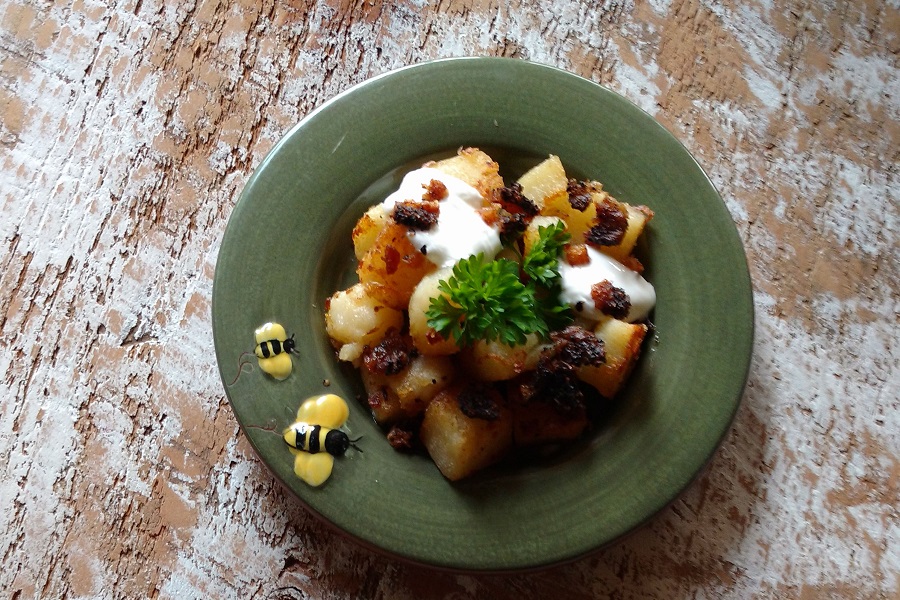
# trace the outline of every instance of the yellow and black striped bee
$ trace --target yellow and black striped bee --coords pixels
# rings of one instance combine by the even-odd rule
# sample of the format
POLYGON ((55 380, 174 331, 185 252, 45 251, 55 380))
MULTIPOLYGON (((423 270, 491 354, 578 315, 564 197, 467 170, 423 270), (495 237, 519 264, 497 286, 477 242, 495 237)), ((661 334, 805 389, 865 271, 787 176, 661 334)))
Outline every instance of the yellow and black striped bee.
POLYGON ((333 394, 323 394, 304 401, 298 410, 295 422, 283 432, 283 438, 295 455, 294 470, 296 475, 311 486, 319 486, 329 478, 333 469, 334 457, 344 455, 355 440, 350 440, 346 433, 337 429, 345 424, 349 416, 349 408, 343 399, 333 394))
POLYGON ((292 373, 292 362, 290 356, 294 351, 296 346, 293 337, 288 338, 283 326, 277 323, 269 322, 258 328, 255 332, 256 347, 255 352, 261 369, 276 379, 281 380, 285 379, 292 373))

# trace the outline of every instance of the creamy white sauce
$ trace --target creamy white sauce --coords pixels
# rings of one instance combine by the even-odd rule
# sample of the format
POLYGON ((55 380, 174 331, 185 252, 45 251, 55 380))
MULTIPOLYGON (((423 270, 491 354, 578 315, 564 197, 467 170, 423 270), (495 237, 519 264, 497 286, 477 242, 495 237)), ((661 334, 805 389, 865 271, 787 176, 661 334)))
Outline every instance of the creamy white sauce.
POLYGON ((595 308, 591 293, 592 286, 608 279, 614 286, 622 289, 628 296, 631 306, 625 321, 633 322, 645 319, 655 305, 656 295, 653 286, 639 274, 610 257, 590 247, 587 247, 590 262, 584 265, 572 266, 564 260, 560 260, 559 269, 562 283, 561 300, 573 307, 577 314, 591 320, 599 320, 603 314, 595 308), (579 304, 582 310, 578 311, 579 304))
POLYGON ((433 168, 424 167, 411 172, 404 177, 398 190, 387 197, 382 204, 390 214, 397 202, 408 201, 420 202, 431 180, 438 180, 447 187, 448 196, 439 202, 440 211, 437 223, 426 231, 408 231, 408 237, 413 245, 424 252, 427 258, 439 267, 453 266, 457 261, 482 253, 486 261, 492 260, 502 247, 498 230, 486 224, 477 210, 482 207, 483 199, 479 191, 464 182, 433 168))

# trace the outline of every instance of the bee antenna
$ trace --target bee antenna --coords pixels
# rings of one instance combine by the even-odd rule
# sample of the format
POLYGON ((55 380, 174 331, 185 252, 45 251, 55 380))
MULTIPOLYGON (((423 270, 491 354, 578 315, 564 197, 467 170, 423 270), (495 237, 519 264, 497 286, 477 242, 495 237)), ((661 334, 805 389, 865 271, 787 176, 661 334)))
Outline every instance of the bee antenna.
MULTIPOLYGON (((238 363, 239 367, 238 372, 235 378, 228 384, 228 388, 234 385, 238 380, 241 375, 245 372, 243 367, 250 365, 250 361, 243 360, 243 357, 252 353, 244 351, 239 357, 239 361, 238 363)), ((250 369, 252 371, 252 364, 250 369)))
POLYGON ((359 438, 349 440, 350 442, 350 446, 361 453, 364 451, 358 446, 356 444, 361 438, 362 440, 362 436, 358 437, 359 438))

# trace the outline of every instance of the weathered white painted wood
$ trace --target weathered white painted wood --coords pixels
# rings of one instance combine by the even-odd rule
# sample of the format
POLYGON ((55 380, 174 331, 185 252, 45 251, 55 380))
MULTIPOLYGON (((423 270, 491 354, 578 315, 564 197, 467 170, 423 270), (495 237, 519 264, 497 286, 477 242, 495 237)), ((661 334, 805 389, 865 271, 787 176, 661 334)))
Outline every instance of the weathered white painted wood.
POLYGON ((900 8, 893 2, 729 2, 685 0, 536 3, 519 0, 229 2, 160 0, 51 2, 14 0, 0 4, 0 503, 0 588, 13 598, 60 597, 511 598, 863 597, 886 598, 900 594, 900 486, 898 213, 900 8), (214 369, 209 304, 216 253, 228 216, 247 176, 280 136, 315 106, 358 81, 414 61, 467 54, 512 56, 557 65, 620 91, 671 129, 694 152, 725 198, 746 246, 756 291, 756 348, 749 387, 732 431, 702 476, 679 500, 636 534, 590 558, 542 573, 490 578, 444 574, 396 563, 335 536, 271 481, 238 431, 214 369))

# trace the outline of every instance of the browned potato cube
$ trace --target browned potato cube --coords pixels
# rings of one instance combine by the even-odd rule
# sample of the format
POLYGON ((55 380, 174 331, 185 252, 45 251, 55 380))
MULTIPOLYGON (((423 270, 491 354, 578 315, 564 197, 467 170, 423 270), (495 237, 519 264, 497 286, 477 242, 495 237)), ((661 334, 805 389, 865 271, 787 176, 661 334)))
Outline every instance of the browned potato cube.
POLYGON ((619 391, 632 369, 640 354, 641 345, 648 329, 645 324, 632 324, 616 319, 608 319, 599 323, 595 329, 595 334, 604 341, 606 357, 606 363, 598 367, 588 366, 580 367, 577 373, 578 377, 598 390, 603 397, 612 398, 619 391))
POLYGON ((459 347, 452 338, 445 338, 428 326, 426 313, 433 298, 437 298, 441 293, 438 286, 441 280, 448 280, 452 275, 452 267, 447 267, 426 275, 416 287, 411 296, 408 309, 409 325, 409 333, 417 350, 422 354, 429 355, 447 355, 459 352, 459 347))
POLYGON ((558 156, 552 155, 525 173, 518 181, 522 188, 523 195, 532 201, 544 212, 544 207, 551 201, 558 198, 567 198, 567 186, 568 180, 563 166, 558 156))
POLYGON ((360 369, 366 390, 370 397, 380 390, 387 396, 379 401, 372 409, 377 422, 383 425, 393 423, 405 418, 412 418, 421 414, 435 395, 450 385, 454 378, 455 372, 452 362, 445 356, 425 356, 419 355, 412 359, 407 367, 395 375, 374 374, 364 367, 360 369))
POLYGON ((587 429, 589 422, 586 410, 582 408, 574 409, 567 413, 562 413, 549 403, 538 400, 525 401, 519 391, 517 382, 511 382, 510 396, 511 406, 514 416, 514 426, 513 437, 515 446, 530 446, 576 439, 587 429))
POLYGON ((633 251, 636 244, 646 225, 653 218, 653 211, 644 206, 633 206, 626 203, 618 203, 621 208, 626 212, 627 220, 627 228, 624 236, 622 240, 618 245, 614 246, 601 247, 599 250, 621 262, 626 262, 633 251))
POLYGON ((374 244, 380 233, 388 223, 389 219, 389 214, 383 206, 379 204, 370 208, 357 222, 351 234, 355 255, 358 260, 362 260, 367 252, 374 244))
POLYGON ((535 368, 540 357, 540 339, 536 334, 530 334, 525 344, 510 346, 498 341, 488 342, 480 340, 462 350, 460 354, 460 364, 473 376, 483 381, 499 381, 510 380, 524 372, 535 368))
POLYGON ((425 166, 434 168, 463 181, 478 190, 485 199, 489 200, 493 198, 495 192, 504 186, 503 180, 499 173, 499 165, 487 154, 480 150, 472 148, 459 149, 457 156, 426 164, 425 166))
POLYGON ((382 230, 359 264, 357 271, 361 282, 379 282, 392 292, 390 306, 400 310, 405 310, 415 287, 426 274, 434 270, 435 266, 417 249, 411 244, 406 234, 406 228, 390 221, 382 230))
POLYGON ((359 358, 365 345, 374 345, 383 339, 388 330, 402 327, 404 319, 402 311, 389 307, 386 301, 390 301, 391 295, 389 291, 378 283, 359 283, 343 291, 336 292, 328 301, 328 307, 326 311, 326 331, 333 343, 340 350, 339 359, 347 361, 354 361, 359 358))
POLYGON ((472 400, 465 395, 472 393, 478 394, 485 388, 454 386, 439 393, 428 406, 420 431, 420 437, 431 457, 443 475, 451 481, 457 481, 501 460, 508 452, 512 444, 512 414, 503 404, 500 394, 491 389, 487 403, 496 406, 496 418, 491 419, 468 416, 464 411, 465 406, 472 400))

